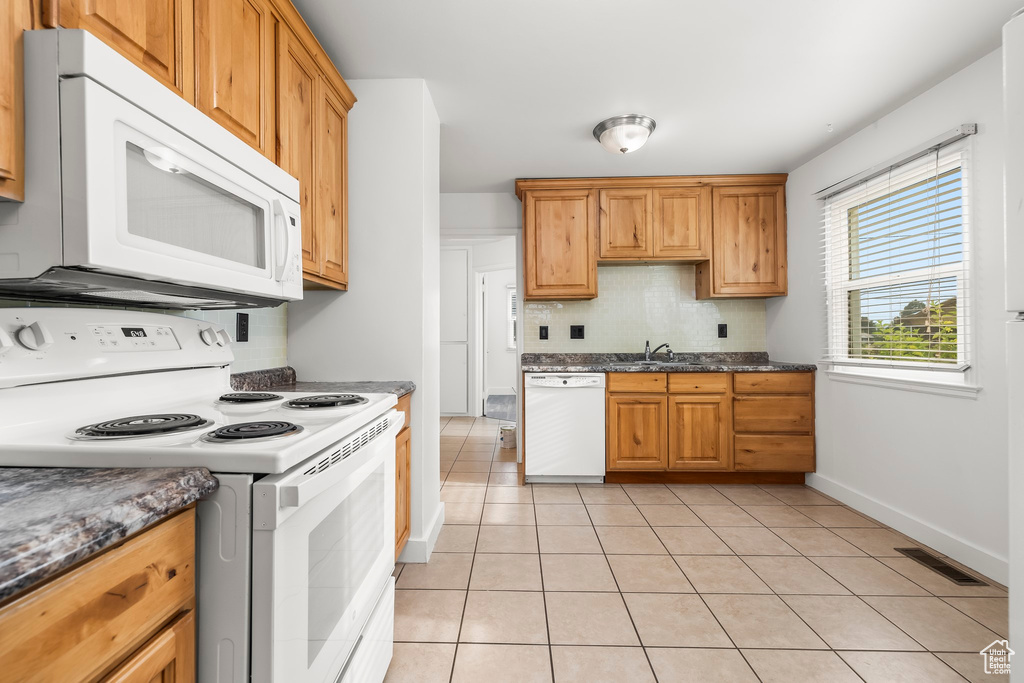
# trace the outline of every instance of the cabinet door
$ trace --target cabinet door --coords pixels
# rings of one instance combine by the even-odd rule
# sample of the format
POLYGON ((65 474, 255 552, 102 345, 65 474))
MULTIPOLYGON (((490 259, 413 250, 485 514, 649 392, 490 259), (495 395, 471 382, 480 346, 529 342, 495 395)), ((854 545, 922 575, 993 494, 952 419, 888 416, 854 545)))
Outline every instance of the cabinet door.
POLYGON ((538 190, 525 193, 524 202, 525 299, 591 299, 597 297, 597 196, 595 191, 581 190, 538 190))
POLYGON ((193 10, 192 0, 60 0, 59 24, 66 28, 84 29, 95 35, 168 87, 190 102, 195 103, 194 81, 193 10))
POLYGON ((107 677, 103 679, 103 683, 192 683, 195 679, 195 628, 194 611, 189 611, 161 631, 107 677))
POLYGON ((411 495, 410 480, 411 458, 411 430, 406 426, 396 438, 396 506, 395 529, 395 555, 396 561, 410 535, 410 499, 411 495))
POLYGON ((319 239, 322 260, 320 275, 338 285, 347 285, 348 244, 347 231, 347 109, 340 98, 326 81, 321 80, 316 129, 315 160, 316 194, 314 198, 315 229, 319 239))
POLYGON ((711 187, 689 187, 685 188, 658 188, 653 191, 653 253, 655 258, 678 260, 700 260, 709 258, 711 250, 711 229, 710 225, 711 203, 711 187))
POLYGON ((599 209, 600 258, 605 259, 623 258, 628 259, 648 258, 654 255, 652 236, 652 190, 647 188, 617 189, 599 190, 599 209))
POLYGON ((197 107, 235 135, 270 158, 275 159, 276 149, 274 141, 274 86, 276 18, 265 0, 195 0, 195 23, 197 107))
POLYGON ((669 396, 669 456, 668 467, 672 470, 727 470, 731 468, 729 440, 730 425, 728 397, 724 396, 688 396, 669 396))
POLYGON ((321 252, 313 211, 314 181, 314 130, 317 100, 318 70, 313 59, 305 48, 284 25, 279 27, 277 104, 278 138, 277 164, 300 181, 301 236, 303 272, 319 275, 321 268, 321 252))
POLYGON ((663 396, 621 395, 609 395, 607 415, 607 470, 665 470, 668 461, 667 398, 663 396))
POLYGON ((0 5, 0 198, 20 201, 24 200, 24 110, 23 31, 31 28, 31 3, 20 0, 14 0, 0 5))
POLYGON ((787 291, 786 258, 786 236, 784 186, 743 186, 715 188, 713 192, 713 250, 710 265, 698 269, 697 297, 702 298, 713 296, 732 297, 767 296, 785 295, 787 291))

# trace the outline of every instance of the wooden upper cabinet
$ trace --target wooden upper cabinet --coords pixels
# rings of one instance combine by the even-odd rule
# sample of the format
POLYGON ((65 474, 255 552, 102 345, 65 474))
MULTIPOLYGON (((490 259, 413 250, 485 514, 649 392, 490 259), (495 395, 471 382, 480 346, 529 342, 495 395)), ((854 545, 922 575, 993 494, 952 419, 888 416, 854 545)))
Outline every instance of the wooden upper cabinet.
POLYGON ((23 56, 23 31, 32 27, 31 3, 19 0, 0 3, 0 199, 20 201, 24 200, 24 87, 23 56))
POLYGON ((598 247, 597 192, 592 190, 540 190, 526 193, 524 197, 524 223, 525 299, 591 299, 597 297, 597 257, 598 247))
POLYGON ((275 67, 277 19, 266 0, 194 0, 195 22, 196 99, 197 107, 242 140, 272 159, 276 158, 274 101, 275 97, 275 67))
POLYGON ((277 82, 277 163, 287 172, 299 180, 303 272, 320 273, 321 247, 316 238, 313 210, 314 180, 314 127, 317 114, 317 90, 319 83, 317 66, 307 50, 288 29, 282 26, 279 31, 277 82))
POLYGON ((613 395, 608 395, 607 424, 607 470, 654 470, 666 468, 668 459, 667 396, 637 395, 613 395))
POLYGON ((637 188, 633 189, 603 189, 599 191, 599 213, 600 259, 638 259, 649 258, 654 255, 654 247, 652 237, 652 190, 648 188, 637 188))
MULTIPOLYGON (((191 103, 195 103, 193 48, 193 0, 59 0, 59 24, 66 28, 86 29, 142 68, 159 81, 191 103)), ((26 0, 12 0, 16 4, 26 0)))
POLYGON ((786 213, 784 197, 785 185, 747 186, 717 187, 713 189, 713 251, 711 261, 698 267, 696 277, 696 298, 774 296, 787 294, 786 249, 786 213))
POLYGON ((339 96, 325 79, 321 81, 315 140, 315 173, 317 184, 314 203, 315 229, 321 248, 320 275, 338 285, 347 285, 348 248, 347 217, 347 108, 339 96))
POLYGON ((673 470, 729 470, 732 466, 731 460, 729 398, 723 395, 713 396, 670 396, 668 406, 669 420, 669 446, 668 469, 673 470))
POLYGON ((677 260, 701 260, 711 258, 711 187, 684 187, 679 188, 654 188, 653 193, 653 254, 655 258, 677 260))

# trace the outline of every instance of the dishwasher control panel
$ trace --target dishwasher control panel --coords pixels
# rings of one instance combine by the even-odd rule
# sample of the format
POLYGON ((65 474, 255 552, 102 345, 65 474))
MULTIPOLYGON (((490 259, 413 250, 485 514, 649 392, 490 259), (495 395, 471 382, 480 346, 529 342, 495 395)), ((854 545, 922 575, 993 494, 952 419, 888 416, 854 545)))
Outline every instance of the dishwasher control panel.
POLYGON ((531 374, 526 377, 526 386, 558 388, 601 387, 605 385, 605 374, 531 374))

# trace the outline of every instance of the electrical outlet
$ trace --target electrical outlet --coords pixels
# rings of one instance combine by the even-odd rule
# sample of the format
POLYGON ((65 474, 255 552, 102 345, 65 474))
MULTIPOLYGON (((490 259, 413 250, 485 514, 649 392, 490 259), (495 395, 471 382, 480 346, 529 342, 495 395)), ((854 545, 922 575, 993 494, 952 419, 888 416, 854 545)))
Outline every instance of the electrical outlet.
POLYGON ((718 324, 718 338, 728 338, 728 333, 727 324, 718 324))
POLYGON ((235 341, 240 342, 248 342, 249 338, 249 313, 236 313, 236 326, 235 341))
POLYGON ((548 330, 548 326, 544 325, 539 326, 539 340, 549 340, 548 330))
POLYGON ((584 339, 584 325, 570 325, 570 339, 584 339))

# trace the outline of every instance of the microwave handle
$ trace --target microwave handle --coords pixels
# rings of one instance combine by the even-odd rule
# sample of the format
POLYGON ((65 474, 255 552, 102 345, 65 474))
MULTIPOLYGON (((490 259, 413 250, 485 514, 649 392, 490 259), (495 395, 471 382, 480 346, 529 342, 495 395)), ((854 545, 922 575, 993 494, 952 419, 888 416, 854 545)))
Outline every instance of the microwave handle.
POLYGON ((276 258, 275 267, 274 279, 279 282, 283 280, 288 266, 292 258, 292 248, 291 231, 288 226, 288 221, 286 212, 282 203, 279 199, 274 199, 272 203, 272 209, 276 238, 279 242, 282 232, 284 241, 283 258, 276 258))

